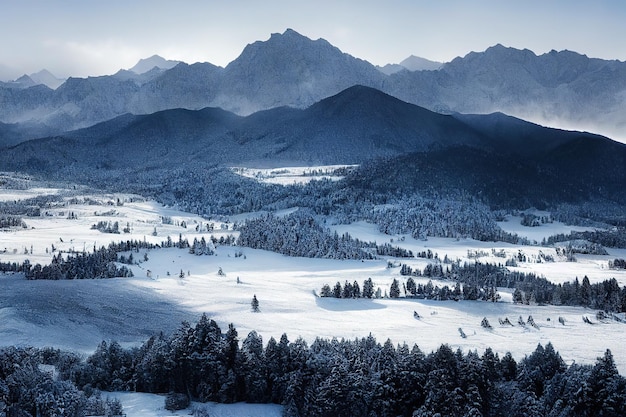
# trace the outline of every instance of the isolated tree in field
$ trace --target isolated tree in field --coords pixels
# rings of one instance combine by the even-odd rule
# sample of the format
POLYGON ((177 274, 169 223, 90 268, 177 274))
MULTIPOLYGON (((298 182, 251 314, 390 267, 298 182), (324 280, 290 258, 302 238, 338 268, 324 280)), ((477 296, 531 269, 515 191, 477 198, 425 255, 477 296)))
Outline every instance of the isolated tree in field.
POLYGON ((259 302, 256 296, 257 295, 254 295, 251 302, 251 307, 253 312, 259 312, 259 302))
POLYGON ((390 298, 399 298, 400 294, 400 290, 398 281, 396 280, 398 279, 394 279, 391 285, 390 290, 390 298))

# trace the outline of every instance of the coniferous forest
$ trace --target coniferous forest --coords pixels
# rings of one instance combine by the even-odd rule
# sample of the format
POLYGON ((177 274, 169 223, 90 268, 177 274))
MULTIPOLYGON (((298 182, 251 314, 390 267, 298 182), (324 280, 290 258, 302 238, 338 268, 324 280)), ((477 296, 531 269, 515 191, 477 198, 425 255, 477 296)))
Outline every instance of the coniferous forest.
POLYGON ((224 333, 216 322, 203 315, 195 325, 184 322, 174 334, 154 336, 137 348, 124 349, 116 342, 102 342, 91 356, 84 359, 75 354, 52 349, 19 348, 13 347, 0 349, 0 414, 8 416, 83 416, 103 410, 106 416, 121 414, 121 405, 113 398, 103 398, 100 390, 163 393, 168 409, 186 408, 191 400, 228 403, 239 402, 283 404, 285 416, 519 416, 623 416, 626 412, 626 379, 618 374, 611 352, 607 350, 593 365, 566 365, 552 344, 540 345, 518 362, 509 354, 500 357, 491 350, 462 352, 443 345, 433 352, 423 352, 417 345, 395 344, 390 340, 381 343, 371 336, 353 340, 317 339, 309 345, 302 339, 290 340, 285 333, 278 341, 271 337, 266 343, 254 330, 242 338, 232 324, 224 333), (55 374, 46 370, 53 366, 55 374))

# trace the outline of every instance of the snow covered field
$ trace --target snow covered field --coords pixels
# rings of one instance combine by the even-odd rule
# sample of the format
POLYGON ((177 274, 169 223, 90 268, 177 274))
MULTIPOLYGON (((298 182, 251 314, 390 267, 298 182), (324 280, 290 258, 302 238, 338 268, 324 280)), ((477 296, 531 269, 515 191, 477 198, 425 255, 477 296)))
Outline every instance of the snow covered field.
POLYGON ((125 414, 129 417, 149 417, 182 416, 189 416, 195 407, 205 409, 210 417, 281 417, 283 407, 275 404, 248 404, 244 403, 228 404, 206 403, 207 404, 194 403, 187 409, 175 412, 169 411, 164 409, 164 396, 153 394, 121 392, 114 392, 109 395, 117 398, 122 402, 125 414))
MULTIPOLYGON (((195 321, 204 311, 224 329, 233 322, 242 339, 253 329, 262 335, 264 342, 286 333, 291 341, 301 336, 310 343, 317 337, 354 339, 373 334, 381 343, 388 338, 395 343, 417 344, 427 353, 445 342, 455 349, 484 351, 489 346, 502 355, 509 350, 518 361, 541 344, 552 342, 567 363, 593 363, 607 348, 611 349, 620 373, 626 374, 626 325, 614 321, 598 322, 595 317, 596 311, 577 307, 533 306, 511 304, 510 290, 501 289, 503 302, 453 301, 443 302, 411 299, 345 300, 316 297, 323 285, 356 281, 361 285, 369 276, 383 291, 388 290, 393 278, 406 282, 398 267, 388 268, 387 259, 362 261, 292 258, 270 252, 232 246, 218 246, 214 256, 197 256, 177 248, 145 250, 133 255, 140 263, 132 267, 135 277, 104 280, 66 281, 26 281, 19 275, 0 275, 0 340, 2 344, 52 346, 86 352, 94 350, 101 340, 115 340, 125 345, 139 344, 158 331, 173 332, 182 320, 195 321), (519 316, 526 322, 531 314, 539 328, 517 325, 519 316), (260 304, 260 313, 252 313, 249 303, 255 294, 260 304), (485 316, 494 328, 485 330, 480 324, 485 316), (508 318, 515 326, 499 325, 499 319, 508 318), (582 316, 588 316, 595 325, 584 324, 582 316), (420 313, 420 320, 413 317, 413 311, 420 313), (565 326, 558 322, 559 317, 565 318, 565 326), (461 339, 459 328, 468 336, 461 339)), ((0 232, 0 262, 50 263, 53 244, 57 251, 90 250, 97 246, 129 239, 145 240, 158 243, 170 237, 176 242, 180 236, 189 240, 234 234, 231 224, 211 221, 129 195, 90 195, 44 210, 41 217, 24 219, 28 227, 0 232), (108 234, 90 228, 99 221, 118 222, 120 230, 128 227, 130 233, 108 234)), ((527 262, 518 264, 519 270, 539 272, 555 283, 587 275, 592 283, 615 276, 621 286, 626 285, 626 271, 607 270, 608 259, 626 256, 625 250, 609 250, 610 256, 577 256, 580 261, 573 263, 558 259, 553 248, 438 238, 423 241, 404 236, 388 236, 380 234, 374 225, 361 222, 350 225, 334 225, 333 229, 367 241, 388 242, 417 252, 428 249, 451 259, 468 259, 468 251, 484 251, 481 262, 505 262, 492 253, 505 250, 507 257, 522 251, 533 261, 540 251, 554 255, 556 262, 527 262)), ((128 416, 158 415, 151 404, 150 411, 139 409, 153 402, 162 408, 163 398, 156 396, 131 397, 121 394, 128 416)), ((238 409, 213 405, 209 415, 256 415, 243 405, 238 409)), ((563 233, 567 227, 559 223, 540 227, 542 233, 563 233)), ((27 198, 33 190, 10 190, 12 199, 27 198)), ((422 268, 429 262, 420 258, 401 261, 422 268)), ((280 407, 267 406, 262 415, 280 415, 280 407)), ((509 225, 517 227, 510 218, 509 225)))
POLYGON ((249 178, 253 178, 260 182, 266 183, 286 185, 297 184, 304 184, 313 180, 328 179, 334 181, 340 180, 344 176, 337 175, 335 171, 342 168, 353 169, 359 165, 328 165, 326 166, 304 167, 288 167, 261 169, 255 168, 235 167, 231 168, 234 173, 249 178))

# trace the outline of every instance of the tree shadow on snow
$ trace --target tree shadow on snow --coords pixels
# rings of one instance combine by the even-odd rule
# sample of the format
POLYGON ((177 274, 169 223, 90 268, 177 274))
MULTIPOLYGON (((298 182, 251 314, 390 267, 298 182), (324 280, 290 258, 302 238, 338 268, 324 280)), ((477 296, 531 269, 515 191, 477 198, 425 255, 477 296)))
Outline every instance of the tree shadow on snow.
POLYGON ((368 310, 384 309, 386 306, 370 299, 339 299, 332 297, 317 297, 316 302, 317 306, 323 309, 331 311, 345 311, 368 310))

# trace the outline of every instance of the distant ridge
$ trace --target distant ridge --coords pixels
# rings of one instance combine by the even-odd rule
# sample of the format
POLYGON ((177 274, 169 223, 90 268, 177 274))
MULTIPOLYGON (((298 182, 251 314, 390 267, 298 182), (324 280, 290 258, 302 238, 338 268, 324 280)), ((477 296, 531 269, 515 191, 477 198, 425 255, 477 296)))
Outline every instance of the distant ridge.
POLYGON ((421 71, 425 70, 429 71, 436 70, 440 69, 443 63, 429 60, 421 57, 418 57, 414 55, 411 55, 405 59, 397 64, 388 64, 382 67, 377 67, 380 71, 387 75, 391 75, 392 74, 403 70, 414 71, 421 71))
POLYGON ((30 78, 36 83, 45 85, 54 90, 58 88, 65 80, 58 78, 49 71, 45 69, 43 69, 36 73, 30 74, 30 78))

